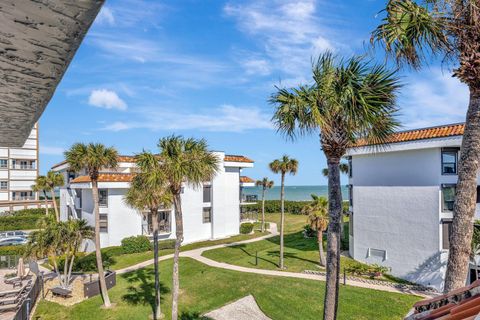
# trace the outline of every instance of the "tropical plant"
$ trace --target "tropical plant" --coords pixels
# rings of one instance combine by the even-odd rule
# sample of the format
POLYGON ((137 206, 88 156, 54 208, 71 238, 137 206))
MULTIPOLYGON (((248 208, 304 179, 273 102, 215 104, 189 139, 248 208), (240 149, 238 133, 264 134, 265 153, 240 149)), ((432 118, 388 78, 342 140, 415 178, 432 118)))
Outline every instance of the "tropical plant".
MULTIPOLYGON (((142 215, 147 211, 151 216, 154 245, 154 262, 155 284, 155 301, 153 311, 153 319, 158 319, 163 318, 160 305, 160 290, 159 275, 158 252, 159 210, 171 208, 172 202, 172 195, 168 187, 166 178, 161 165, 157 156, 149 152, 144 151, 135 157, 136 165, 139 170, 135 174, 132 180, 130 188, 127 192, 125 198, 125 202, 130 206, 137 209, 142 215)), ((125 238, 122 242, 122 248, 124 245, 124 240, 129 240, 125 238)))
POLYGON ((329 226, 327 232, 327 273, 324 309, 324 319, 336 319, 338 303, 339 273, 342 205, 339 164, 348 149, 355 146, 359 139, 370 145, 385 143, 398 126, 395 116, 396 111, 395 102, 399 84, 394 72, 388 71, 384 66, 372 64, 361 57, 353 57, 347 60, 338 60, 331 52, 325 52, 313 65, 313 84, 290 89, 279 89, 272 95, 271 102, 277 106, 273 119, 278 131, 293 139, 306 134, 319 134, 321 147, 327 159, 328 175, 329 226))
POLYGON ((118 153, 113 147, 106 147, 102 144, 96 143, 85 144, 79 143, 75 143, 65 154, 66 160, 71 170, 76 172, 85 169, 90 178, 92 187, 92 196, 94 204, 95 226, 95 247, 100 288, 105 307, 109 308, 111 305, 107 289, 101 253, 100 232, 99 196, 98 189, 98 180, 101 168, 116 168, 118 153))
MULTIPOLYGON (((340 163, 339 165, 339 169, 340 173, 344 174, 348 174, 349 172, 349 165, 346 163, 340 163)), ((324 168, 323 170, 322 168, 322 174, 324 177, 328 177, 328 168, 324 168)))
POLYGON ((70 220, 62 222, 58 222, 52 215, 42 218, 38 225, 39 229, 31 233, 27 244, 26 255, 35 258, 41 258, 48 257, 52 262, 58 277, 60 286, 64 288, 69 288, 74 264, 74 260, 84 239, 89 239, 93 238, 94 234, 92 229, 85 220, 70 220), (62 256, 63 277, 58 261, 58 256, 62 256))
POLYGON ((280 234, 280 244, 279 267, 280 269, 284 269, 284 234, 285 214, 284 210, 285 192, 285 175, 288 173, 295 175, 298 169, 298 161, 284 154, 281 159, 277 159, 270 163, 269 166, 272 172, 281 174, 281 192, 280 196, 281 204, 280 234))
POLYGON ((60 217, 58 208, 55 194, 55 190, 56 188, 64 185, 64 178, 62 174, 58 172, 56 172, 49 170, 47 174, 44 179, 45 187, 46 185, 46 190, 50 193, 57 221, 60 221, 60 217))
POLYGON ((324 197, 320 197, 314 194, 311 194, 312 202, 304 206, 302 213, 308 216, 308 221, 311 228, 316 231, 317 235, 317 239, 319 250, 319 262, 320 266, 325 267, 326 263, 325 256, 323 250, 323 232, 327 229, 328 223, 328 200, 324 197))
POLYGON ((265 195, 267 190, 272 188, 274 184, 275 183, 267 178, 269 177, 265 177, 261 180, 257 180, 256 182, 256 186, 258 186, 262 187, 262 217, 261 228, 261 232, 265 232, 265 195))
POLYGON ((444 61, 448 61, 454 64, 453 76, 468 86, 470 93, 470 100, 466 116, 466 121, 463 136, 458 171, 458 179, 453 211, 453 220, 445 282, 444 291, 448 292, 463 286, 468 273, 469 248, 473 232, 472 222, 476 209, 476 198, 477 176, 479 165, 478 160, 480 156, 480 110, 480 50, 479 46, 480 32, 480 7, 478 1, 468 0, 426 0, 422 1, 404 0, 390 0, 383 11, 385 15, 380 25, 373 31, 371 40, 373 44, 379 44, 384 47, 388 55, 392 56, 400 66, 406 65, 418 69, 433 56, 442 55, 444 61))
POLYGON ((34 192, 38 192, 38 193, 42 192, 44 196, 45 208, 45 215, 48 215, 48 199, 46 191, 46 187, 44 182, 45 180, 45 176, 38 176, 35 180, 35 184, 31 186, 32 191, 34 192))
POLYGON ((173 201, 175 213, 176 239, 174 251, 172 296, 172 319, 178 320, 179 274, 179 258, 180 246, 184 239, 183 230, 183 221, 181 197, 182 189, 185 186, 196 188, 202 187, 204 182, 212 180, 219 168, 219 158, 209 150, 205 139, 198 140, 193 138, 186 139, 181 136, 172 135, 168 137, 160 139, 158 145, 160 152, 159 156, 162 170, 166 177, 168 187, 173 197, 173 201))

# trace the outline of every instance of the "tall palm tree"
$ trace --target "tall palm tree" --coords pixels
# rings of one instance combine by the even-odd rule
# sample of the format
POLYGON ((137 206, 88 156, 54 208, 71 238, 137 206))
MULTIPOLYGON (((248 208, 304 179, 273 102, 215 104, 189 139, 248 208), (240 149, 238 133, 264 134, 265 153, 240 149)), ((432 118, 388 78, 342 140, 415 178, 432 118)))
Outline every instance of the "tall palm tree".
POLYGON ((64 179, 63 174, 59 173, 61 172, 48 171, 46 176, 43 177, 46 188, 46 190, 50 193, 52 200, 57 221, 60 221, 60 217, 58 208, 55 194, 55 190, 56 188, 64 185, 64 179))
POLYGON ((284 232, 285 216, 284 212, 285 184, 285 175, 288 173, 295 175, 298 169, 298 161, 295 159, 290 159, 288 155, 283 155, 281 159, 277 159, 270 163, 269 166, 272 172, 281 174, 281 196, 280 194, 281 202, 281 208, 280 231, 280 245, 279 268, 284 270, 284 232))
MULTIPOLYGON (((349 172, 349 168, 348 164, 344 163, 340 163, 339 165, 339 169, 340 173, 344 174, 348 174, 349 172)), ((324 168, 323 170, 322 168, 322 174, 324 177, 328 177, 328 168, 324 168)))
POLYGON ((45 182, 45 176, 38 176, 35 180, 35 184, 31 186, 32 191, 35 192, 42 192, 44 196, 45 208, 45 214, 48 215, 48 199, 46 191, 47 189, 45 182))
POLYGON ((179 274, 179 257, 180 247, 183 240, 183 222, 181 196, 183 185, 198 188, 202 186, 204 182, 212 180, 219 168, 219 158, 209 150, 205 139, 198 140, 193 138, 186 139, 181 136, 172 135, 168 137, 160 139, 158 145, 160 152, 159 156, 162 169, 167 178, 168 186, 173 197, 173 201, 175 212, 176 240, 175 245, 173 271, 172 302, 172 319, 178 320, 179 274))
POLYGON ((274 184, 274 182, 268 179, 270 178, 266 177, 265 177, 261 180, 257 180, 255 184, 258 186, 262 187, 262 217, 261 232, 265 232, 265 195, 267 190, 272 188, 274 184))
POLYGON ((308 215, 308 221, 311 228, 317 232, 317 239, 319 250, 319 265, 325 268, 326 264, 325 257, 323 250, 323 232, 327 229, 328 223, 328 200, 324 197, 320 197, 314 194, 311 194, 312 202, 306 205, 302 209, 302 214, 308 215))
POLYGON ((78 172, 79 171, 85 169, 90 178, 92 186, 92 196, 94 204, 95 224, 95 243, 97 267, 101 292, 105 307, 109 308, 111 305, 106 285, 100 243, 100 224, 99 205, 98 182, 99 173, 102 168, 116 168, 118 153, 113 147, 105 147, 103 144, 95 143, 84 144, 80 143, 75 143, 65 154, 66 160, 71 170, 78 172))
POLYGON ((480 65, 479 61, 480 49, 478 45, 480 38, 480 7, 477 0, 426 0, 419 3, 412 0, 389 0, 386 5, 384 19, 372 34, 372 42, 381 44, 389 55, 393 56, 399 65, 407 65, 418 69, 433 56, 440 55, 454 64, 453 76, 468 86, 470 93, 470 100, 466 116, 466 120, 458 169, 458 178, 453 213, 453 220, 444 290, 448 292, 463 286, 468 272, 469 250, 474 228, 472 221, 476 210, 476 192, 480 153, 480 84, 480 65))
POLYGON ((360 138, 371 144, 385 143, 398 126, 395 116, 397 110, 395 106, 396 96, 399 86, 398 79, 394 73, 379 65, 373 65, 361 57, 353 57, 347 60, 339 60, 331 52, 325 52, 313 65, 313 84, 290 89, 279 89, 272 95, 271 102, 277 106, 273 119, 278 131, 293 139, 306 134, 319 134, 321 147, 327 159, 328 175, 329 224, 327 232, 327 271, 324 319, 336 319, 338 302, 342 199, 339 166, 341 159, 349 148, 353 147, 360 138))
POLYGON ((172 196, 167 185, 166 177, 159 162, 158 157, 149 152, 143 152, 135 157, 137 167, 139 170, 133 177, 130 188, 125 195, 125 202, 130 206, 137 209, 141 212, 148 210, 151 216, 154 245, 154 262, 155 284, 155 303, 153 313, 153 319, 159 319, 164 317, 161 311, 160 300, 159 265, 158 260, 158 243, 159 221, 159 209, 172 207, 172 196))

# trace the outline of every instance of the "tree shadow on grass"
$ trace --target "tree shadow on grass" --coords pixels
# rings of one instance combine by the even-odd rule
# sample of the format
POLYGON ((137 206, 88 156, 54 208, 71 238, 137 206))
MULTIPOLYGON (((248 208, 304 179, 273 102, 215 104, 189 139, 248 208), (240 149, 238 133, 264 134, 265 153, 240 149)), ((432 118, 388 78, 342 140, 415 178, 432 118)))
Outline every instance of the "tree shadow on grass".
MULTIPOLYGON (((153 269, 141 269, 122 275, 122 276, 127 282, 133 284, 126 289, 127 293, 122 296, 122 300, 130 304, 137 305, 150 305, 153 313, 155 305, 155 294, 154 271, 153 269)), ((171 291, 165 285, 160 282, 160 294, 163 295, 168 293, 171 291)))
POLYGON ((197 312, 183 312, 180 316, 180 320, 212 320, 212 319, 208 317, 202 316, 197 312))

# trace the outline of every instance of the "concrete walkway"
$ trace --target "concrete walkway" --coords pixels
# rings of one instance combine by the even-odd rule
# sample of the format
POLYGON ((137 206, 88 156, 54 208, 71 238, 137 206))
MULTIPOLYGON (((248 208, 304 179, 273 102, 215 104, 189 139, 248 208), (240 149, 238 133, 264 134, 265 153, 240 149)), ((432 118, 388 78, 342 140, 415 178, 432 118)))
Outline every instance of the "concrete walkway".
MULTIPOLYGON (((278 235, 277 226, 275 223, 270 222, 270 234, 260 237, 232 243, 226 244, 222 244, 185 251, 180 253, 180 257, 188 257, 212 267, 225 269, 234 271, 272 276, 277 276, 321 281, 326 281, 325 276, 319 275, 273 270, 261 269, 244 267, 215 261, 202 256, 203 252, 220 248, 222 248, 259 241, 278 235)), ((424 292, 420 292, 408 289, 379 285, 357 281, 347 280, 345 284, 352 286, 383 291, 417 295, 423 297, 432 297, 432 295, 424 292)), ((116 271, 120 274, 136 270, 153 264, 154 260, 153 259, 122 269, 116 271)), ((159 258, 159 262, 173 258, 173 253, 159 258)))

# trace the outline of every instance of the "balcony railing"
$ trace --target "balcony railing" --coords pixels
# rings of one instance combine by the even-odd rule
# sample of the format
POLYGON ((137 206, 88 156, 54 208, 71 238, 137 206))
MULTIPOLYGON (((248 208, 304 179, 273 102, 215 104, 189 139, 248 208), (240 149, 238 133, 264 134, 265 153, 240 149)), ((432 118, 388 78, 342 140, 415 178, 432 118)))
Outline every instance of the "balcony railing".
POLYGON ((17 196, 12 196, 12 201, 27 201, 36 200, 35 195, 29 195, 25 196, 19 195, 15 195, 17 196))
POLYGON ((258 200, 258 195, 242 195, 241 200, 241 202, 257 202, 258 200))
POLYGON ((17 164, 13 165, 12 163, 11 168, 11 169, 18 170, 36 170, 36 165, 25 165, 17 164))

